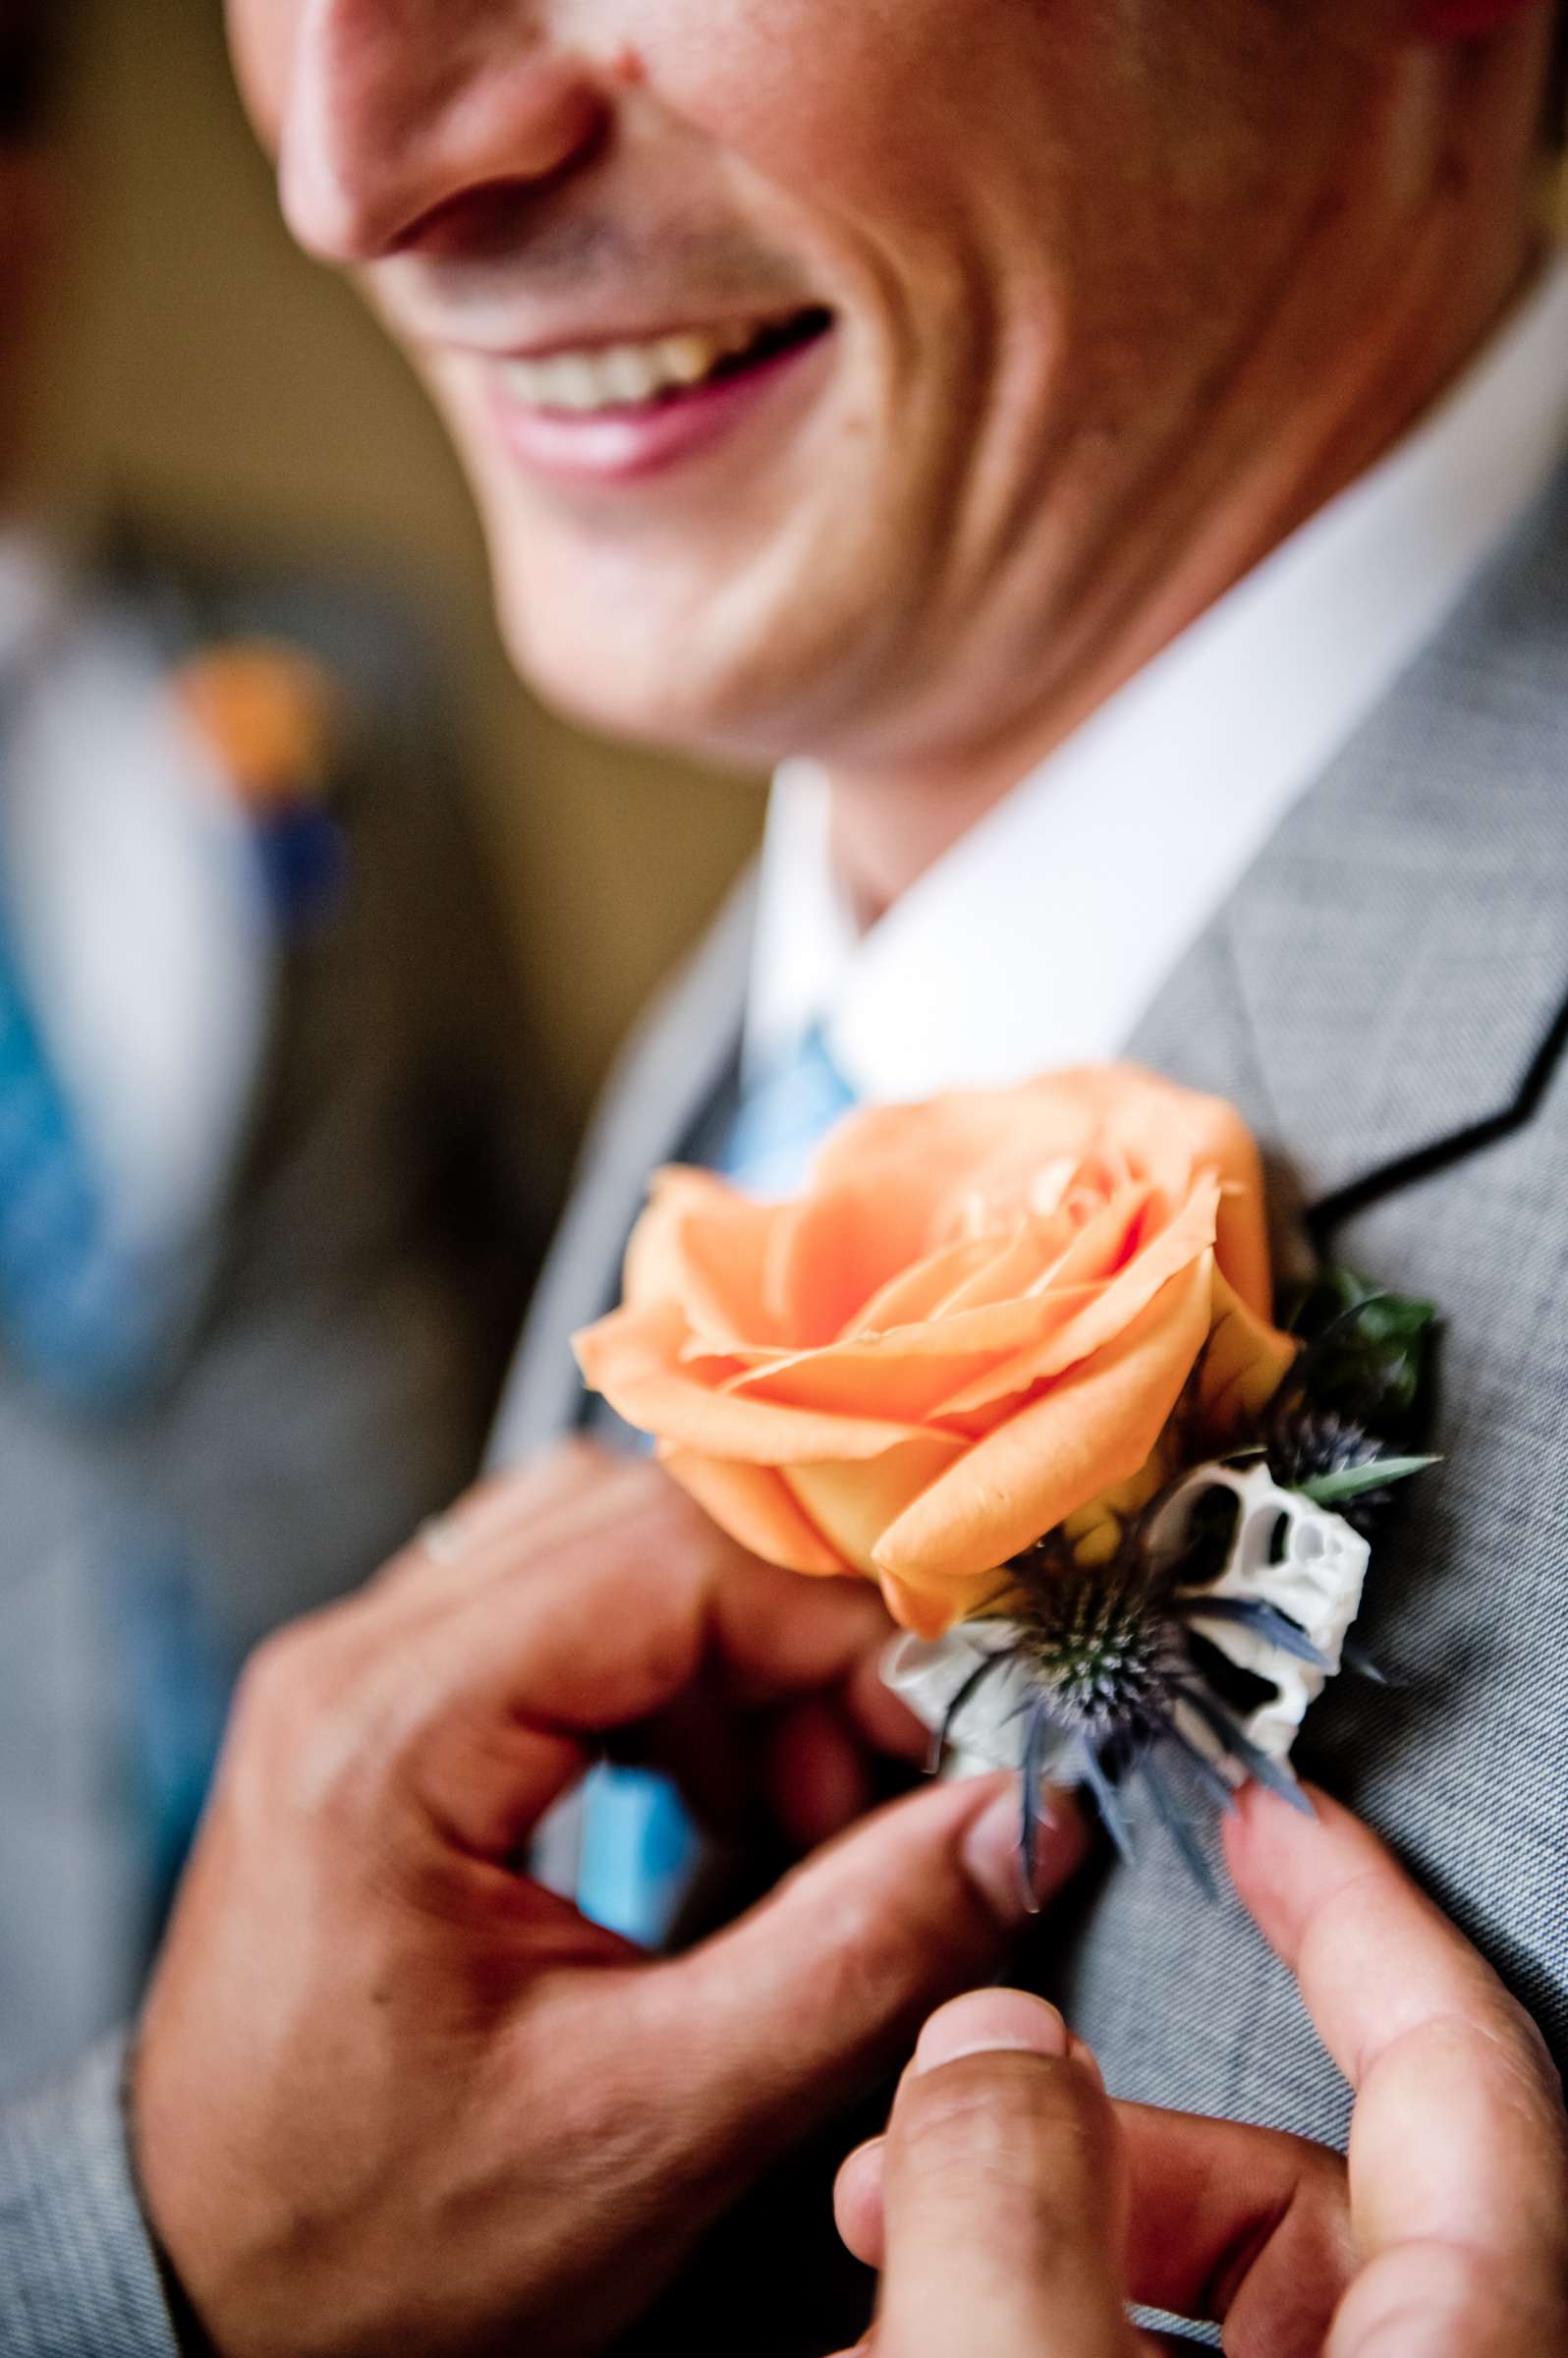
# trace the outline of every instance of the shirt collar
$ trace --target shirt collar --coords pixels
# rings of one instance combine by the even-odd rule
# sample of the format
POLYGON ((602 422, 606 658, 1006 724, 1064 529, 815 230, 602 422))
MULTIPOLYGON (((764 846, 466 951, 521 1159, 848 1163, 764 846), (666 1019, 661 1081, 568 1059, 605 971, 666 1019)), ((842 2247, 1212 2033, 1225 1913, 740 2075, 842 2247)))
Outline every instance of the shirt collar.
POLYGON ((1170 970, 1222 903, 1295 802, 1378 704, 1549 480, 1568 441, 1568 260, 1560 257, 1458 383, 1383 460, 1298 531, 986 814, 863 937, 832 870, 828 782, 813 762, 788 762, 776 777, 767 823, 746 1032, 746 1066, 753 1074, 788 1054, 809 1023, 822 1021, 832 1056, 859 1094, 872 1102, 924 1095, 954 1085, 1004 1085, 1037 1070, 1115 1055, 1170 970))

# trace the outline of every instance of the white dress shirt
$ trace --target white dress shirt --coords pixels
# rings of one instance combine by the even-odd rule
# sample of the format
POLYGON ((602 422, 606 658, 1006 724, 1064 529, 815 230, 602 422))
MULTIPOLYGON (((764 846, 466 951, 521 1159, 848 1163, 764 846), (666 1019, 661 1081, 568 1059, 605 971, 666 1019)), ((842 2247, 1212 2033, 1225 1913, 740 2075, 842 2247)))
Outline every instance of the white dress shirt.
POLYGON ((831 863, 829 784, 814 763, 787 763, 774 782, 763 852, 759 911, 747 1018, 746 1069, 753 1078, 785 1061, 811 1023, 821 1022, 832 1058, 861 1098, 873 1102, 920 1097, 953 1086, 1009 1085, 1035 1072, 1116 1056, 1173 966, 1218 910, 1292 806, 1385 697, 1546 484, 1568 446, 1568 259, 1558 258, 1456 385, 1383 460, 1313 518, 1124 688, 926 871, 868 933, 859 933, 831 863))

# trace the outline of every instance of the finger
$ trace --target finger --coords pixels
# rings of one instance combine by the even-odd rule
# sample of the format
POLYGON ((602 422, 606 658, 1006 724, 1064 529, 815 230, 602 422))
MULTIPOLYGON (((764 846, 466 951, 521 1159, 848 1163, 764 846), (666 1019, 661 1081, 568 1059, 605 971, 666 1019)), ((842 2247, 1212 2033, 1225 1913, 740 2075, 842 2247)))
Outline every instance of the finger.
MULTIPOLYGON (((674 1495, 679 1513, 703 1526, 737 1563, 756 1568, 757 1561, 717 1530, 656 1465, 578 1438, 558 1447, 515 1472, 488 1478, 467 1492, 448 1512, 424 1526, 365 1592, 412 1623, 442 1616, 461 1600, 516 1577, 528 1564, 545 1564, 564 1540, 578 1548, 642 1511, 649 1495, 674 1495)), ((881 1648, 893 1630, 877 1590, 864 1581, 840 1580, 817 1584, 836 1599, 834 1611, 857 1615, 864 1642, 848 1665, 843 1696, 845 1714, 874 1749, 917 1763, 924 1759, 929 1736, 880 1678, 881 1648)), ((764 1647, 761 1659, 739 1657, 733 1668, 742 1701, 770 1693, 773 1671, 764 1647)))
POLYGON ((884 2220, 882 2196, 885 2138, 879 2135, 855 2148, 840 2166, 833 2189, 835 2224, 845 2246, 861 2264, 880 2272, 884 2254, 884 2220))
POLYGON ((796 1856, 840 1833, 889 1791, 879 1783, 876 1763, 835 1697, 812 1695, 762 1713, 737 1714, 712 1678, 702 1678, 660 1712, 610 1745, 611 1757, 657 1768, 674 1781, 700 1823, 723 1840, 745 1842, 762 1809, 770 1857, 777 1846, 770 1836, 781 1833, 791 1854, 796 1856))
POLYGON ((691 1688, 705 1665, 750 1698, 774 1700, 838 1689, 884 1631, 880 1605, 865 1583, 804 1581, 759 1563, 735 1545, 655 1468, 636 1466, 633 1480, 616 1479, 614 1517, 564 1515, 540 1530, 511 1527, 492 1541, 508 1567, 419 1622, 417 1645, 402 1620, 407 1600, 395 1600, 383 1648, 397 1662, 373 1666, 364 1685, 380 1706, 379 1730, 400 1749, 424 1807, 462 1843, 492 1857, 508 1856, 609 1734, 651 1717, 691 1688))
POLYGON ((872 1799, 870 1775, 865 1754, 842 1715, 823 1700, 812 1699, 783 1712, 768 1738, 765 1784, 777 1821, 794 1848, 804 1852, 839 1834, 865 1814, 872 1799))
POLYGON ((1336 2153, 1281 2132, 1130 2105, 1116 2106, 1128 2158, 1131 2210, 1125 2269, 1133 2297, 1150 2308, 1224 2325, 1228 2358, 1318 2358, 1339 2299, 1354 2270, 1344 2162, 1336 2153))
POLYGON ((889 1688, 881 1674, 885 1646, 870 1645, 852 1668, 843 1699, 849 1718, 875 1752, 919 1766, 926 1762, 931 1746, 931 1732, 889 1688))
POLYGON ((516 1571, 520 1560, 544 1553, 563 1528, 575 1527, 584 1535, 616 1520, 648 1485, 652 1471, 645 1461, 575 1438, 514 1470, 481 1479, 442 1514, 426 1522, 375 1579, 367 1593, 415 1614, 444 1607, 516 1571))
MULTIPOLYGON (((1513 2316, 1521 2303, 1560 2302, 1568 2262, 1568 2164, 1560 2088, 1536 2029, 1485 1962, 1402 1870, 1375 1835, 1325 1796, 1316 1795, 1313 1822, 1251 1790, 1227 1830, 1227 1851, 1238 1889, 1274 1948, 1298 1976, 1304 1999, 1324 2043, 1358 2092, 1350 2160, 1353 2222, 1359 2246, 1368 2258, 1425 2246, 1434 2283, 1433 2247, 1444 2246, 1486 2280, 1481 2304, 1513 2316)), ((1356 2294, 1368 2306, 1405 2270, 1400 2266, 1356 2294)))
MULTIPOLYGON (((929 1787, 870 1818, 792 1874, 765 1902, 713 1939, 643 1977, 628 2034, 641 2049, 659 2051, 699 2141, 717 2139, 748 2173, 904 2059, 932 2005, 989 1976, 1025 1913, 1017 1863, 1017 1779, 1001 1777, 929 1787)), ((1082 1825, 1064 1810, 1042 1864, 1049 1884, 1061 1882, 1084 1852, 1082 1825)))
MULTIPOLYGON (((1352 2270, 1343 2162, 1337 2155, 1280 2132, 1118 2104, 1130 2191, 1125 2275, 1129 2296, 1152 2309, 1224 2324, 1231 2358, 1316 2358, 1352 2270)), ((860 2146, 844 2162, 834 2188, 839 2232, 856 2258, 878 2270, 883 2262, 882 2139, 860 2146)), ((1090 2051, 1073 2039, 1069 2054, 1089 2069, 1090 2051)))
MULTIPOLYGON (((885 2137, 877 2135, 854 2149, 841 2165, 834 2186, 835 2224, 848 2250, 865 2265, 879 2272, 883 2264, 884 2219, 882 2194, 885 2137)), ((1083 2040, 1069 2034, 1068 2056, 1096 2079, 1100 2079, 1097 2061, 1083 2040)))
POLYGON ((929 2021, 895 2102, 883 2152, 884 2258, 877 2334, 904 2358, 944 2358, 955 2349, 984 2350, 990 2358, 1126 2358, 1136 2345, 1124 2315, 1120 2264, 1126 2183, 1113 2112, 1096 2079, 1070 2057, 1067 2028, 1053 2008, 1016 1992, 991 1991, 959 1999, 929 2021))

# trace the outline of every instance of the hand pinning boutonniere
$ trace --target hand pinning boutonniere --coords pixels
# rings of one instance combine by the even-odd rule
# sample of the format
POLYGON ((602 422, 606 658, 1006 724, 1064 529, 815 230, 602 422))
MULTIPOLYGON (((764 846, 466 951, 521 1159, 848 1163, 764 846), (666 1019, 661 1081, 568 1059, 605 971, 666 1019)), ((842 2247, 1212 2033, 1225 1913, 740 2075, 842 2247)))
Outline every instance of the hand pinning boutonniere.
POLYGON ((585 1375, 626 1418, 655 1434, 666 1467, 745 1545, 789 1569, 872 1576, 907 1633, 888 1662, 888 1680, 935 1733, 937 1753, 1022 1769, 1021 1855, 1032 1878, 1040 1791, 1047 1776, 1086 1785, 1118 1846, 1131 1848, 1123 1796, 1140 1779, 1201 1881, 1207 1872, 1189 1821, 1194 1797, 1224 1803, 1249 1773, 1299 1799, 1288 1756, 1306 1709, 1345 1661, 1377 1524, 1404 1481, 1432 1462, 1422 1449, 1434 1314, 1336 1273, 1273 1306, 1260 1158, 1233 1108, 1124 1067, 853 1114, 822 1149, 807 1195, 788 1205, 758 1205, 702 1171, 665 1172, 631 1243, 623 1307, 578 1339, 585 1375))

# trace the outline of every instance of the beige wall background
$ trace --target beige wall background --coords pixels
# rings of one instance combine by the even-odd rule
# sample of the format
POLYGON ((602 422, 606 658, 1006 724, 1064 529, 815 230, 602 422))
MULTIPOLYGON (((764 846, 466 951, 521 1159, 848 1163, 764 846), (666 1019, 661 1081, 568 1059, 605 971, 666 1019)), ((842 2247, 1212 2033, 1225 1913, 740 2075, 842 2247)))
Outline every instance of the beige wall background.
POLYGON ((76 244, 40 402, 39 438, 46 475, 87 509, 110 496, 241 550, 323 551, 394 576, 447 647, 473 742, 481 810, 517 930, 522 983, 558 1090, 580 1114, 614 1044, 659 972, 699 928, 754 843, 761 807, 755 784, 698 774, 589 740, 546 715, 516 686, 492 631, 482 550, 454 463, 415 381, 349 291, 295 253, 278 221, 268 173, 240 115, 223 48, 218 0, 88 0, 74 117, 76 244))

